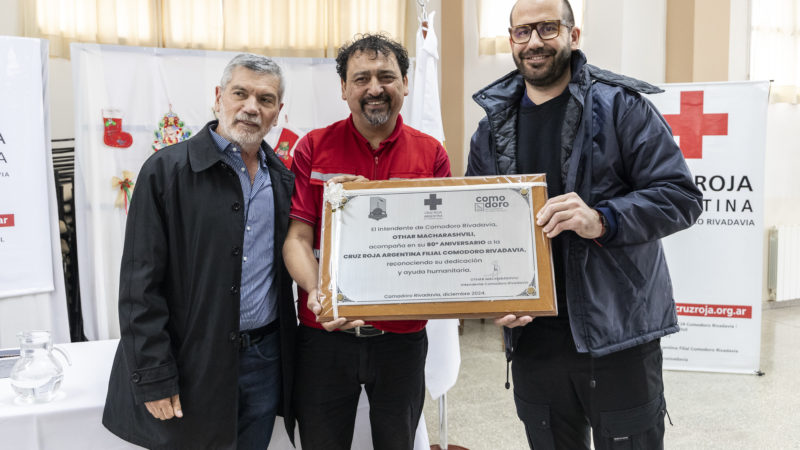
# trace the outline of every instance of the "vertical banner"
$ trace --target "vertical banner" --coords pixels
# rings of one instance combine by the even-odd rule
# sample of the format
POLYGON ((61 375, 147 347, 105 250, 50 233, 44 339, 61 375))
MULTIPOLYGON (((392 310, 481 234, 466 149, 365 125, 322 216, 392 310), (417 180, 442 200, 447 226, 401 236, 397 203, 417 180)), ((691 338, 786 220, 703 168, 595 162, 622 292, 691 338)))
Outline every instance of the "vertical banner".
POLYGON ((45 101, 46 65, 46 40, 0 36, 0 96, 4 107, 0 109, 0 298, 54 291, 53 258, 51 252, 51 228, 48 191, 48 184, 53 172, 48 174, 49 134, 45 101))
POLYGON ((667 92, 649 97, 670 125, 698 187, 703 193, 703 212, 694 227, 663 240, 674 289, 680 332, 662 339, 664 367, 668 369, 744 373, 759 372, 764 228, 764 163, 769 82, 732 82, 702 84, 672 84, 663 86, 667 92))

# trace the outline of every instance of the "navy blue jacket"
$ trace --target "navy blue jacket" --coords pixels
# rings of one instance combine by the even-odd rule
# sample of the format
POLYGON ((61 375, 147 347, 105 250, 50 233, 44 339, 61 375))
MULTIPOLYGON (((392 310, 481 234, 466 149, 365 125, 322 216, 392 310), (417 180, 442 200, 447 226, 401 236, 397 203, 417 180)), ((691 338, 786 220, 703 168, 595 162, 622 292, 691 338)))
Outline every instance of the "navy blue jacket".
MULTIPOLYGON (((701 212, 702 194, 697 188, 667 123, 654 107, 641 93, 659 93, 660 89, 647 83, 587 65, 583 52, 574 51, 572 61, 572 78, 568 86, 570 94, 561 133, 561 158, 563 192, 576 192, 587 205, 610 212, 617 231, 597 243, 569 231, 565 234, 566 298, 572 334, 578 351, 598 357, 650 341, 679 330, 670 278, 660 238, 692 226, 701 212)), ((476 93, 473 98, 486 112, 471 140, 467 176, 516 174, 517 120, 520 101, 525 91, 525 83, 518 71, 513 71, 476 93)), ((521 331, 520 327, 505 332, 508 358, 521 331)))

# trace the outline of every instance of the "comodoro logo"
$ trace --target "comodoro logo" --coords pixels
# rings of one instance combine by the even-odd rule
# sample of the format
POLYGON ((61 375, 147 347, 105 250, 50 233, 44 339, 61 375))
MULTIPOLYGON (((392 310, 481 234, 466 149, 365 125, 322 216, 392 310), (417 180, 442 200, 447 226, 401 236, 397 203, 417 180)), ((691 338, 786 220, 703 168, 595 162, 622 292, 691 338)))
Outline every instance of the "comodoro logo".
POLYGON ((493 208, 508 207, 509 203, 506 201, 505 196, 501 195, 499 196, 478 196, 475 198, 475 202, 482 205, 485 208, 493 208))

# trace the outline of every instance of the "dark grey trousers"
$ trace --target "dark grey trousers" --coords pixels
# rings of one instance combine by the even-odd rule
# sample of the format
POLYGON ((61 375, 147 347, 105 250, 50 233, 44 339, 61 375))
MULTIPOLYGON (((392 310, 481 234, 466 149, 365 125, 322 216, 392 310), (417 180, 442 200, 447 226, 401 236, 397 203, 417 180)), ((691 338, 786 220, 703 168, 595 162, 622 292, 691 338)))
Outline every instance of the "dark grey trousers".
POLYGON ((539 318, 528 325, 520 337, 512 359, 512 371, 515 401, 519 418, 524 422, 530 447, 537 450, 566 449, 590 449, 590 432, 596 450, 615 449, 663 449, 665 406, 663 393, 662 356, 659 339, 599 358, 592 358, 587 354, 577 353, 567 321, 539 318))

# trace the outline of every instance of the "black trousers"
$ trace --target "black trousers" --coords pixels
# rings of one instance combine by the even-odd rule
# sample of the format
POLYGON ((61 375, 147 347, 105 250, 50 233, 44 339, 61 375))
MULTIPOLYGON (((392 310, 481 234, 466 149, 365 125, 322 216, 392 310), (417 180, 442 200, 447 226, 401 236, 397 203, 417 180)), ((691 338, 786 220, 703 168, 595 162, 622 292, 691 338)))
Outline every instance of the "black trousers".
POLYGON ((424 399, 424 368, 427 351, 427 336, 425 330, 407 334, 390 333, 373 337, 359 337, 341 332, 331 332, 300 326, 297 338, 294 402, 302 447, 308 450, 346 450, 351 448, 358 401, 363 383, 370 402, 370 417, 373 445, 376 450, 393 449, 409 450, 413 448, 415 433, 421 416, 424 399))
POLYGON ((515 400, 518 415, 525 425, 530 448, 538 450, 565 449, 590 449, 590 431, 596 450, 615 449, 663 449, 665 405, 663 393, 662 357, 659 339, 602 357, 594 358, 576 351, 568 322, 561 320, 536 319, 524 329, 511 360, 515 400))

